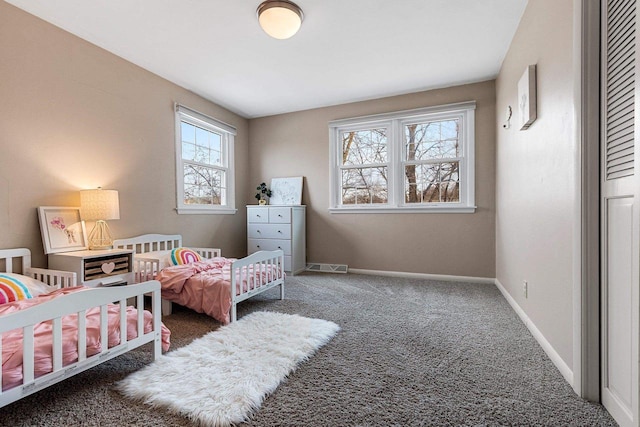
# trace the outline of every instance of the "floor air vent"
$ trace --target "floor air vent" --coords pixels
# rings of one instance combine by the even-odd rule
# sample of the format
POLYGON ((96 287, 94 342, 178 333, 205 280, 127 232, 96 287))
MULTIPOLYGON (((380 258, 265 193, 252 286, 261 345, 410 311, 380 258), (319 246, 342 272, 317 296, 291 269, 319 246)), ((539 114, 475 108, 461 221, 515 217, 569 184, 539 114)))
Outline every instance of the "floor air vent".
POLYGON ((348 273, 348 266, 341 264, 333 264, 311 263, 306 264, 306 271, 311 271, 333 273, 348 273))

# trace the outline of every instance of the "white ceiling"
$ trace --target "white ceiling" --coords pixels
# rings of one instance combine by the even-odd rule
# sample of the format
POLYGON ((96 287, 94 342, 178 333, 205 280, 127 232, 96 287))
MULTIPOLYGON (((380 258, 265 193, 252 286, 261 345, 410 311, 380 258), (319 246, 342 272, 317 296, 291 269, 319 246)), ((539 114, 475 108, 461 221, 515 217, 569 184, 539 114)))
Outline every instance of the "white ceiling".
POLYGON ((241 115, 250 118, 486 80, 496 77, 528 0, 295 0, 306 14, 301 30, 289 40, 276 40, 266 35, 257 24, 256 10, 261 0, 5 0, 10 3, 241 115))

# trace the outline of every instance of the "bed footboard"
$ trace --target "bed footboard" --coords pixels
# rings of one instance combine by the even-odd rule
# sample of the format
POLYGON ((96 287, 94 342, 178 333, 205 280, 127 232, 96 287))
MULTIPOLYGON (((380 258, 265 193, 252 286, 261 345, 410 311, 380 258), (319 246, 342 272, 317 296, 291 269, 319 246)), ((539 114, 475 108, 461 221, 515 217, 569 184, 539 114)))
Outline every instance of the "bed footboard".
MULTIPOLYGON (((2 358, 2 334, 9 331, 21 329, 23 334, 23 384, 2 391, 0 386, 0 407, 4 406, 40 390, 149 342, 153 342, 153 355, 154 361, 161 353, 160 284, 157 280, 134 285, 108 288, 98 288, 74 292, 21 311, 2 316, 0 324, 0 363, 2 358), (52 371, 35 379, 34 328, 36 324, 51 320, 52 328, 52 371), (142 309, 137 310, 137 337, 127 340, 127 299, 135 297, 138 307, 144 307, 144 294, 152 294, 153 331, 144 333, 144 313, 142 309), (73 363, 63 366, 63 327, 62 316, 77 315, 78 329, 78 360, 73 363), (86 310, 96 307, 100 308, 100 335, 101 349, 96 355, 87 356, 86 310), (120 344, 108 348, 108 304, 118 304, 120 308, 119 322, 120 328, 120 344)), ((2 370, 0 370, 0 385, 2 384, 2 370)))
MULTIPOLYGON (((134 272, 135 282, 138 283, 150 280, 154 280, 161 269, 161 260, 157 258, 146 258, 144 253, 134 256, 133 262, 134 266, 134 272)), ((221 250, 217 248, 191 248, 201 255, 205 259, 209 259, 221 256, 221 250)), ((162 315, 166 316, 172 314, 172 305, 171 301, 162 299, 162 315)))
POLYGON ((155 258, 146 258, 136 255, 133 260, 134 268, 134 277, 135 283, 139 283, 150 280, 154 280, 156 276, 160 270, 160 261, 155 258))
POLYGON ((284 300, 284 254, 282 250, 274 251, 262 251, 256 252, 246 257, 233 262, 231 266, 231 292, 232 296, 231 317, 231 322, 237 321, 237 313, 236 304, 276 286, 280 286, 280 298, 284 300))

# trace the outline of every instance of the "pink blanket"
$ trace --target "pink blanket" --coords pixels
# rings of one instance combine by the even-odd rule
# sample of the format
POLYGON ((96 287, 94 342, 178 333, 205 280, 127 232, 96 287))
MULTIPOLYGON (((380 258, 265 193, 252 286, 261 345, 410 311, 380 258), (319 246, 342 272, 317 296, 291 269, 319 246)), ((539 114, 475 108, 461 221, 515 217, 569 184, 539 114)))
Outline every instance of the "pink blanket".
MULTIPOLYGON (((162 297, 168 300, 208 315, 225 324, 230 323, 231 293, 230 281, 231 273, 231 264, 236 260, 231 258, 218 257, 189 264, 173 266, 163 269, 155 278, 162 283, 162 297)), ((249 268, 249 272, 237 281, 236 296, 255 287, 253 270, 249 268)), ((274 270, 267 269, 256 276, 259 286, 280 274, 285 274, 274 270)))
MULTIPOLYGON (((23 357, 22 336, 22 329, 2 333, 2 388, 6 390, 22 383, 22 361, 23 357)), ((35 343, 35 374, 36 378, 52 371, 52 325, 49 321, 37 324, 34 329, 35 343)), ((77 315, 69 315, 62 318, 63 340, 63 367, 78 361, 77 324, 77 315)), ((34 298, 0 305, 0 316, 19 311, 50 300, 61 297, 68 293, 88 290, 81 286, 62 289, 34 298)), ((87 310, 86 317, 87 357, 101 352, 100 331, 100 309, 98 307, 87 310)), ((119 305, 109 304, 108 309, 108 347, 110 348, 120 343, 119 305)), ((132 339, 137 337, 137 308, 129 306, 127 310, 127 338, 132 339)), ((169 349, 170 341, 170 331, 162 324, 162 347, 165 352, 169 349)), ((144 311, 144 332, 148 334, 153 328, 152 314, 148 311, 144 311)))

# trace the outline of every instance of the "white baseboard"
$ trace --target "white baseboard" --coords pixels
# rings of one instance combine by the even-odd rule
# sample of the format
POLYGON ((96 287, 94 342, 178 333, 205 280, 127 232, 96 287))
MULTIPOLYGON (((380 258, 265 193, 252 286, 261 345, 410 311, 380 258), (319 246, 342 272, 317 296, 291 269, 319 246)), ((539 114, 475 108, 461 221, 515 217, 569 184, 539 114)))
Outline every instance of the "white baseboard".
POLYGON ((537 341, 568 383, 573 386, 573 373, 572 371, 544 336, 511 295, 510 295, 497 278, 495 280, 495 284, 507 301, 511 306, 537 341))
POLYGON ((413 278, 444 281, 468 282, 472 283, 495 284, 495 278, 488 278, 465 276, 439 275, 437 274, 413 273, 405 272, 387 271, 383 271, 364 269, 359 269, 349 268, 348 272, 355 274, 371 275, 395 277, 408 278, 413 278))

